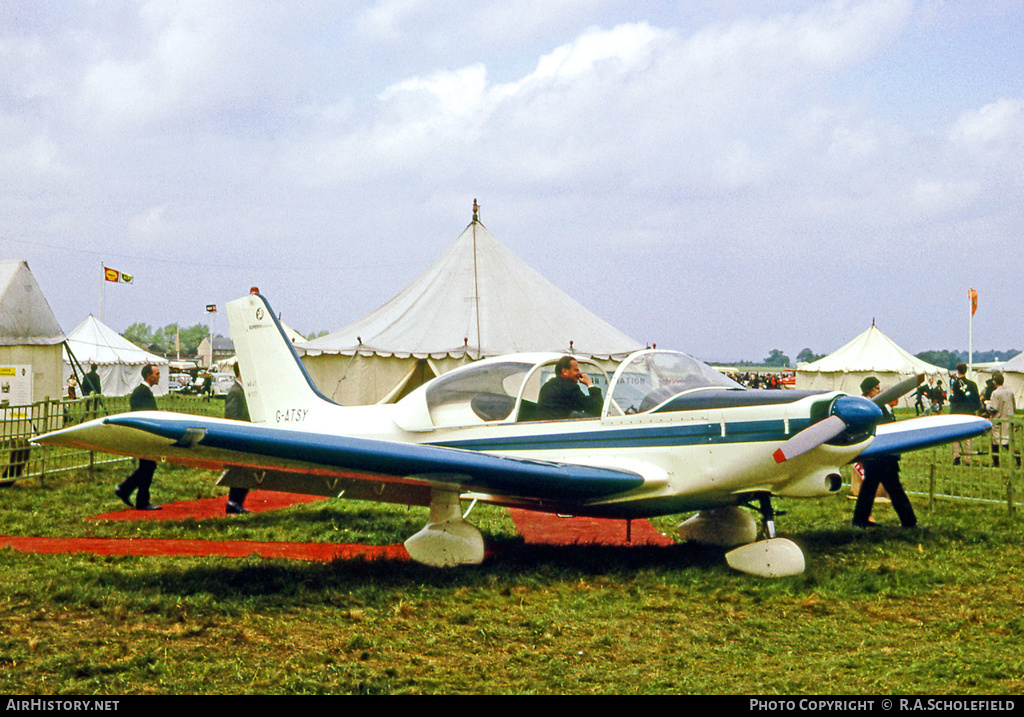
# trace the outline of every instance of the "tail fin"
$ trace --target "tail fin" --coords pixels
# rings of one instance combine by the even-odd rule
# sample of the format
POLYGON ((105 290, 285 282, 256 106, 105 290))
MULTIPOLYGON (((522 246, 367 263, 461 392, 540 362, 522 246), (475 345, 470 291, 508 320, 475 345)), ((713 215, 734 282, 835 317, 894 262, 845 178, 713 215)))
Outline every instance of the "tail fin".
POLYGON ((235 349, 250 416, 253 423, 281 425, 307 422, 317 408, 333 403, 321 394, 313 382, 265 298, 256 292, 245 297, 227 303, 230 333, 235 349))

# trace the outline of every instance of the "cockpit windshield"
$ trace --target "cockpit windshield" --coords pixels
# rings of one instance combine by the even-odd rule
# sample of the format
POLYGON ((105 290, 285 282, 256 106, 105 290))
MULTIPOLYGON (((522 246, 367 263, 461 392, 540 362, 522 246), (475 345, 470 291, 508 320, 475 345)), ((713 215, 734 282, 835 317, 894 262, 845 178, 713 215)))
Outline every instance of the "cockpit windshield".
POLYGON ((742 389, 741 385, 703 363, 685 354, 676 352, 651 350, 635 354, 618 369, 613 379, 607 409, 607 415, 622 415, 648 412, 681 393, 701 389, 742 389))

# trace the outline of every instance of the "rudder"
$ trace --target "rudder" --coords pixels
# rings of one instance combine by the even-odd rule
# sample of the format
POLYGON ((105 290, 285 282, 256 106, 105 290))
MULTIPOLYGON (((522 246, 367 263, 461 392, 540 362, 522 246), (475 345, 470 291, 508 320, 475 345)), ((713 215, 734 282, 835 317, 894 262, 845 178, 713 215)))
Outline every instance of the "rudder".
POLYGON ((227 303, 229 330, 235 349, 251 421, 258 424, 278 424, 291 423, 292 418, 306 420, 310 411, 331 401, 322 395, 313 382, 265 298, 256 292, 227 303))

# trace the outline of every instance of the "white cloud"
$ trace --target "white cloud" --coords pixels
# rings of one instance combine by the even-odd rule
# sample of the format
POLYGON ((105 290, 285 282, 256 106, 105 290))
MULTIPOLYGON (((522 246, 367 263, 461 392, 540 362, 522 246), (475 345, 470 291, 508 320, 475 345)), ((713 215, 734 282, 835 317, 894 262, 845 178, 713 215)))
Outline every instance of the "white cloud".
POLYGON ((439 71, 425 77, 413 77, 390 86, 378 95, 380 102, 398 105, 400 115, 452 116, 461 117, 488 111, 483 106, 486 87, 486 68, 481 62, 455 71, 439 71))
POLYGON ((171 229, 165 217, 167 205, 157 205, 132 217, 129 223, 129 233, 134 240, 140 240, 145 244, 150 244, 156 240, 169 236, 171 229))
POLYGON ((394 40, 400 38, 403 33, 405 24, 435 4, 421 0, 379 0, 370 7, 357 14, 353 22, 359 32, 377 40, 394 40))
MULTIPOLYGON (((70 171, 61 158, 60 148, 48 132, 32 132, 23 127, 18 127, 19 123, 0 118, 0 133, 5 137, 0 143, 0 175, 13 178, 23 174, 31 175, 35 180, 50 178, 62 181, 69 177, 70 171)), ((8 184, 8 189, 19 185, 16 181, 8 184)))
POLYGON ((972 110, 962 115, 955 125, 951 134, 951 139, 956 142, 975 146, 999 144, 1011 142, 1019 146, 1024 137, 1024 100, 1003 98, 976 110, 972 110))
POLYGON ((301 53, 285 58, 286 49, 281 40, 289 34, 274 24, 287 11, 284 6, 232 2, 228 0, 213 2, 152 0, 139 7, 137 14, 126 19, 125 40, 113 45, 112 38, 102 34, 88 37, 89 51, 77 92, 78 118, 94 125, 98 132, 143 128, 150 124, 176 125, 190 132, 210 123, 222 129, 231 127, 224 116, 235 114, 241 123, 245 115, 260 113, 260 104, 289 81, 286 74, 297 70, 290 65, 305 56, 301 53))
POLYGON ((979 194, 979 187, 977 183, 969 180, 946 181, 930 178, 920 178, 913 184, 911 195, 914 206, 921 211, 923 215, 930 216, 940 213, 952 214, 971 204, 979 194))
POLYGON ((517 87, 527 87, 534 84, 558 85, 571 83, 599 72, 618 75, 639 69, 647 62, 655 46, 673 33, 657 30, 646 23, 620 25, 608 31, 593 27, 585 31, 574 41, 561 46, 541 57, 534 72, 518 83, 517 87))
POLYGON ((427 51, 436 56, 448 56, 454 48, 476 46, 497 49, 501 52, 522 42, 541 37, 549 37, 588 22, 586 18, 600 15, 602 9, 619 4, 613 0, 378 0, 368 7, 355 13, 352 22, 355 34, 369 42, 411 47, 417 52, 427 51))
MULTIPOLYGON (((22 194, 0 197, 13 234, 70 237, 77 248, 106 247, 122 236, 169 256, 182 247, 252 242, 245 261, 272 263, 275 276, 334 245, 354 263, 426 259, 462 226, 473 197, 479 198, 490 227, 518 251, 541 245, 533 263, 584 301, 619 311, 621 286, 643 286, 655 302, 686 286, 712 281, 731 317, 745 316, 732 293, 754 302, 775 286, 807 293, 856 266, 867 247, 878 262, 906 246, 927 247, 930 237, 958 237, 968 225, 976 237, 1018 236, 1023 106, 1012 80, 1020 76, 1018 53, 991 60, 990 30, 1021 19, 1012 8, 982 21, 953 3, 886 0, 656 3, 619 0, 385 0, 347 4, 329 3, 121 1, 101 6, 72 0, 58 11, 30 2, 31 21, 13 24, 8 4, 0 5, 0 180, 22 194), (558 241, 584 243, 602 261, 570 268, 543 252, 558 241), (785 255, 768 279, 756 256, 785 255)), ((345 294, 369 311, 396 286, 350 278, 345 294)), ((277 302, 322 310, 311 278, 277 302)), ((754 342, 763 331, 799 330, 766 322, 739 326, 733 334, 754 342)), ((658 318, 680 335, 688 334, 689 316, 658 318)), ((855 314, 865 308, 836 297, 834 308, 855 314)), ((302 322, 318 328, 337 328, 331 317, 302 322)))

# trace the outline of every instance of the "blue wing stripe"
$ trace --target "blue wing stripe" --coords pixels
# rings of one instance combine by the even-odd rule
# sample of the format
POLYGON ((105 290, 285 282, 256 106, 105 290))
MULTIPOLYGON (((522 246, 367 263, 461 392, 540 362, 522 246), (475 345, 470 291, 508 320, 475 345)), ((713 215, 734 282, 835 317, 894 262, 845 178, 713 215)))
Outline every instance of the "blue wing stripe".
POLYGON ((402 477, 430 474, 432 480, 438 480, 476 490, 546 499, 590 499, 627 491, 643 485, 644 477, 628 471, 505 457, 444 447, 272 429, 247 423, 228 424, 208 422, 203 420, 141 417, 126 413, 106 418, 105 423, 141 430, 183 445, 193 442, 207 448, 234 451, 352 471, 402 477), (201 429, 205 434, 196 441, 191 441, 189 430, 201 429))
POLYGON ((726 422, 724 437, 720 423, 700 423, 685 425, 663 425, 635 428, 606 429, 555 434, 540 434, 521 436, 508 436, 478 439, 460 439, 436 443, 432 445, 480 451, 541 450, 552 448, 597 449, 645 447, 662 447, 782 441, 811 424, 807 419, 790 420, 790 432, 786 433, 784 420, 774 420, 726 422))

